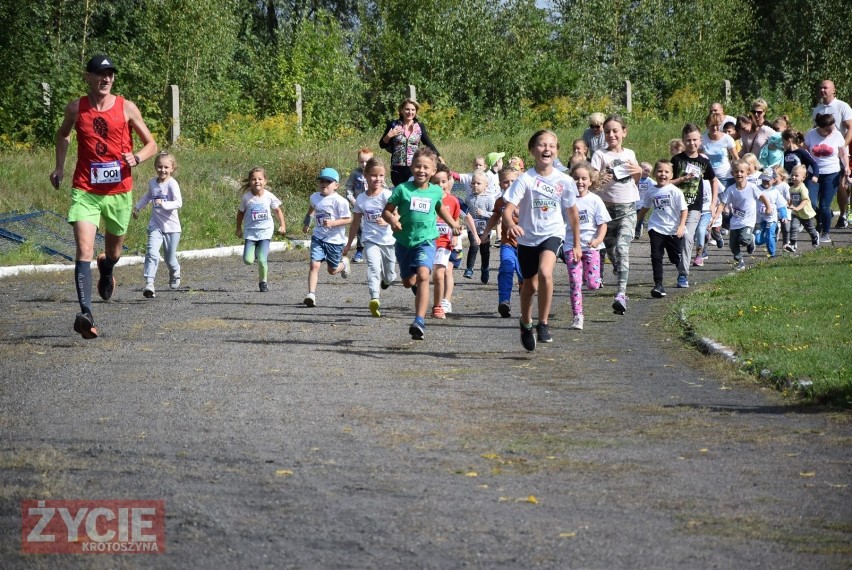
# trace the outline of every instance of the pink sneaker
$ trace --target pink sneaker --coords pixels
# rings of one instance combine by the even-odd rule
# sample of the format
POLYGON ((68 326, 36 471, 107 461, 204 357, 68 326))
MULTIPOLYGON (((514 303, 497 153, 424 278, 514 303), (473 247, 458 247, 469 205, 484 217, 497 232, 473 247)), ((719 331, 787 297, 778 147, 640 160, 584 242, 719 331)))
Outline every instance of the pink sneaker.
POLYGON ((692 263, 693 266, 702 267, 703 267, 704 263, 704 262, 703 258, 701 254, 697 254, 692 263))

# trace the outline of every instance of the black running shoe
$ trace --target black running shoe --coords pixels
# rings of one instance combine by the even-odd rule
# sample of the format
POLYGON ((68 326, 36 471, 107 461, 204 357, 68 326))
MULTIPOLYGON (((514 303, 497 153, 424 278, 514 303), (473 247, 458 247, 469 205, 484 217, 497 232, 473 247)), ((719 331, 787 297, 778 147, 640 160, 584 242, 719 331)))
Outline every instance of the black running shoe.
POLYGON ((509 303, 505 302, 498 303, 498 312, 502 318, 509 318, 511 315, 511 307, 509 303))
POLYGON ((115 278, 112 274, 108 275, 104 275, 104 271, 102 268, 102 262, 106 260, 106 255, 102 252, 97 259, 97 265, 100 275, 97 285, 97 290, 100 297, 104 300, 110 300, 114 292, 116 284, 115 278))
POLYGON ((73 328, 74 332, 80 334, 83 339, 90 340, 98 337, 98 333, 94 325, 94 322, 91 313, 78 313, 76 316, 73 328))
POLYGON ((549 331, 549 327, 547 323, 539 323, 537 326, 537 340, 540 342, 549 343, 553 341, 553 337, 549 331))
POLYGON ((536 347, 536 337, 533 331, 531 323, 528 327, 521 323, 520 326, 520 334, 521 342, 524 348, 528 351, 534 351, 536 347))
POLYGON ((658 284, 653 288, 651 293, 652 297, 657 298, 662 298, 666 296, 666 292, 663 286, 664 285, 658 284))
POLYGON ((420 323, 416 318, 412 323, 409 328, 409 333, 413 340, 423 340, 425 333, 425 325, 420 323))

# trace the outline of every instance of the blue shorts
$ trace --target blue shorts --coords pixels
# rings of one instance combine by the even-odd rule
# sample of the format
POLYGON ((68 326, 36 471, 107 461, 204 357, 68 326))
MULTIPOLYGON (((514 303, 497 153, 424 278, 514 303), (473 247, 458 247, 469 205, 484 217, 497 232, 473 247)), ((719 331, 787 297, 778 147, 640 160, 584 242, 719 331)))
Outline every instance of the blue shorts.
POLYGON ((338 268, 342 259, 342 251, 345 244, 331 244, 312 236, 311 243, 311 262, 318 262, 326 261, 329 268, 338 268))
POLYGON ((431 271, 433 266, 436 249, 434 241, 427 241, 410 248, 402 245, 398 241, 395 245, 395 251, 397 260, 399 264, 401 277, 405 279, 415 274, 418 267, 426 267, 431 271))

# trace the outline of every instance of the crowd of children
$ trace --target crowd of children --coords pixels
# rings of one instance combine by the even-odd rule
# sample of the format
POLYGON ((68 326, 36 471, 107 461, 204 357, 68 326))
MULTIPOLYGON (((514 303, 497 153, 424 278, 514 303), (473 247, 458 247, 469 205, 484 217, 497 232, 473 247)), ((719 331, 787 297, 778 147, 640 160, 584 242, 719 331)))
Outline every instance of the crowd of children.
MULTIPOLYGON (((341 196, 339 172, 329 167, 321 169, 302 227, 306 234, 312 226, 306 307, 316 307, 319 270, 324 261, 329 274, 348 278, 353 247, 352 263, 365 263, 370 314, 381 317, 380 294, 398 279, 414 293, 414 318, 408 330, 413 339, 424 339, 427 313, 439 320, 452 312, 453 272, 463 258, 460 234, 466 226, 469 247, 463 276, 472 279, 478 258, 482 285, 490 282, 490 249, 499 246, 500 259, 497 280, 497 313, 506 319, 512 315, 512 295, 516 276, 520 295, 520 343, 531 352, 539 342, 552 342, 548 321, 554 289, 553 270, 558 259, 566 264, 573 319, 571 329, 584 329, 583 292, 601 289, 604 255, 610 261, 616 281, 612 310, 621 316, 627 312, 631 241, 643 238, 646 217, 654 284, 650 297, 665 297, 664 259, 677 267, 676 287, 688 288, 690 267, 701 267, 708 256, 708 241, 724 248, 723 227, 737 270, 744 269, 743 247, 749 255, 762 244, 771 258, 780 255, 776 243, 780 234, 782 251, 796 253, 798 232, 805 230, 816 248, 821 242, 818 226, 826 227, 832 219, 822 219, 811 198, 823 165, 804 148, 804 135, 788 127, 767 143, 759 157, 750 152, 729 161, 739 151, 720 115, 710 114, 705 134, 694 124, 684 125, 680 138, 669 141, 670 159, 639 163, 634 152, 624 146, 629 131, 625 120, 619 116, 596 117, 593 153, 586 139, 573 140, 568 168, 558 160, 559 140, 553 132, 541 129, 529 139, 528 150, 535 163, 526 171, 522 159, 496 152, 474 158, 472 173, 454 173, 427 147, 413 154, 410 179, 390 189, 384 162, 366 148, 358 149, 358 164, 347 177, 341 196), (463 200, 452 193, 456 183, 465 189, 463 200), (533 326, 534 300, 537 296, 538 322, 533 326)), ((162 151, 155 160, 156 174, 132 212, 134 218, 150 203, 152 207, 143 275, 143 296, 153 299, 160 247, 164 247, 171 289, 180 287, 181 271, 176 254, 181 232, 178 210, 183 206, 180 188, 173 176, 178 166, 173 155, 162 151)), ((268 292, 268 252, 277 219, 279 235, 287 232, 281 201, 267 186, 267 175, 263 168, 252 168, 244 180, 236 220, 236 234, 244 240, 243 262, 258 265, 258 290, 268 292)))

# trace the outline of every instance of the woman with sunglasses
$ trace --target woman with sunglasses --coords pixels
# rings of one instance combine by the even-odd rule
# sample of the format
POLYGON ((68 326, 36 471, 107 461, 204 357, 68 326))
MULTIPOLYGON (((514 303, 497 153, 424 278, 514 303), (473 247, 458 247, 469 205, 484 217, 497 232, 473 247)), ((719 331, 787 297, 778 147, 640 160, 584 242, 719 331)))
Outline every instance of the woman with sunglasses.
POLYGON ((745 121, 742 117, 738 117, 738 131, 740 134, 742 149, 741 155, 747 153, 752 153, 759 157, 761 150, 767 143, 770 136, 777 133, 766 122, 766 113, 768 109, 768 105, 766 101, 762 99, 757 99, 752 102, 750 114, 745 121))

